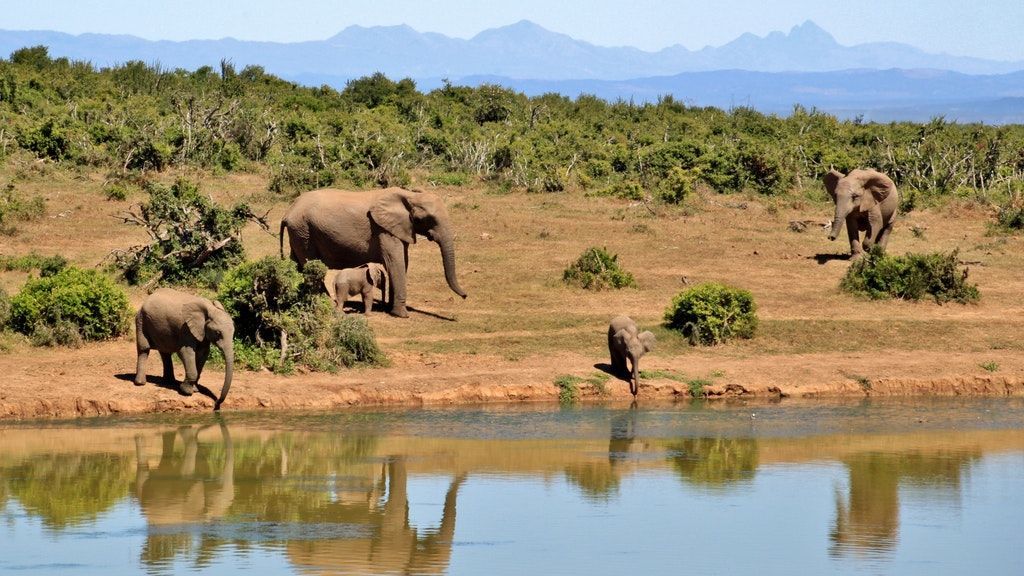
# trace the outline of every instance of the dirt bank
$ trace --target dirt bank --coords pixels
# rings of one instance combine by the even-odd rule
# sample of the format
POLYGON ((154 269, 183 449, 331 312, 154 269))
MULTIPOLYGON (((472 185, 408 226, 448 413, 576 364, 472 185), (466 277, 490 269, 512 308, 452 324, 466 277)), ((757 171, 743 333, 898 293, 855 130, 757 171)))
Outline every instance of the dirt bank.
MULTIPOLYGON (((1001 358, 998 373, 990 373, 979 366, 985 356, 969 353, 898 353, 865 366, 865 354, 794 354, 725 359, 711 351, 682 357, 650 357, 644 368, 657 376, 642 381, 639 399, 690 399, 691 379, 704 379, 703 393, 710 398, 776 398, 953 395, 1024 396, 1024 361, 1010 356, 1001 358)), ((513 361, 497 357, 461 357, 443 359, 427 354, 405 354, 393 356, 390 368, 353 370, 336 374, 308 373, 282 376, 264 372, 239 372, 224 410, 332 410, 355 406, 444 405, 490 402, 557 402, 560 389, 553 384, 555 375, 568 374, 586 378, 602 373, 604 359, 563 352, 552 357, 534 357, 513 361)), ((98 415, 209 411, 213 400, 201 394, 186 398, 156 382, 159 361, 150 362, 150 383, 140 388, 131 383, 134 357, 131 341, 119 340, 72 350, 30 350, 31 364, 24 361, 28 355, 0 355, 0 374, 4 374, 0 397, 0 419, 67 418, 98 415)), ((630 398, 626 382, 610 377, 602 387, 581 382, 580 395, 584 401, 625 401, 630 398)), ((212 369, 203 375, 203 383, 217 393, 223 374, 212 369)))

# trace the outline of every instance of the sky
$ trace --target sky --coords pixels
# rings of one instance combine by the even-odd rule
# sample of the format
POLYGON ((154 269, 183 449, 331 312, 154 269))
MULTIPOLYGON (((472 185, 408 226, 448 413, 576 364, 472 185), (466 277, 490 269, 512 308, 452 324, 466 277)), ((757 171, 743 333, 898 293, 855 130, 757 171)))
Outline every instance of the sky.
POLYGON ((603 46, 632 46, 651 51, 679 43, 689 49, 723 45, 747 31, 762 36, 775 30, 785 31, 809 19, 825 29, 844 45, 882 41, 903 42, 931 52, 1005 60, 1024 60, 1024 0, 842 0, 507 0, 500 2, 471 0, 0 0, 0 30, 52 30, 76 34, 86 33, 129 34, 152 40, 172 40, 230 38, 286 42, 325 39, 351 25, 369 26, 406 24, 421 32, 435 32, 466 39, 481 31, 527 19, 548 29, 603 46))

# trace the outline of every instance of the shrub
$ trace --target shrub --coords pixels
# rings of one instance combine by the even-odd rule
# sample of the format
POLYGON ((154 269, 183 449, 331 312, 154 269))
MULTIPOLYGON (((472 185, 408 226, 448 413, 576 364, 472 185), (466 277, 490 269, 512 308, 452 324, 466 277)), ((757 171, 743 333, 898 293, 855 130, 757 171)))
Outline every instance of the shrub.
POLYGON ((11 300, 10 325, 14 330, 31 336, 42 343, 72 344, 77 339, 69 333, 73 331, 83 340, 90 341, 107 339, 119 336, 127 331, 131 312, 127 294, 108 277, 94 270, 84 270, 73 267, 66 267, 51 276, 29 280, 18 294, 11 300))
POLYGON ((1024 200, 1019 196, 1015 196, 999 207, 996 216, 996 226, 1000 229, 1009 232, 1015 232, 1024 230, 1024 200))
POLYGON ((250 220, 258 222, 267 230, 265 221, 243 203, 227 208, 218 205, 208 196, 200 193, 197 185, 180 178, 170 188, 156 183, 148 185, 149 201, 139 206, 138 213, 130 212, 124 218, 125 222, 145 227, 151 242, 114 253, 115 265, 130 284, 159 280, 179 284, 215 283, 215 278, 227 268, 244 260, 244 249, 239 238, 242 228, 250 220))
POLYGON ((3 330, 6 326, 9 320, 11 303, 8 293, 0 286, 0 330, 3 330))
POLYGON ((343 366, 350 367, 359 364, 377 365, 386 363, 386 359, 365 319, 335 314, 332 302, 324 295, 323 280, 327 267, 317 260, 307 262, 300 273, 293 261, 267 257, 261 260, 240 265, 227 272, 221 284, 218 298, 235 320, 236 334, 241 352, 235 356, 248 369, 266 368, 287 372, 297 364, 316 371, 334 371, 343 366))
POLYGON ((968 269, 960 269, 957 249, 950 253, 912 254, 901 256, 889 256, 876 247, 862 258, 851 265, 840 284, 840 288, 847 292, 866 295, 873 299, 891 298, 917 300, 928 294, 932 295, 938 303, 953 301, 964 304, 977 301, 980 297, 977 286, 967 283, 968 269))
POLYGON ((661 182, 658 189, 657 195, 660 200, 669 204, 680 204, 694 192, 698 175, 697 171, 692 169, 686 170, 678 167, 674 167, 669 170, 668 174, 661 182))
POLYGON ((756 314, 756 306, 750 291, 727 286, 719 283, 710 282, 701 284, 676 295, 663 316, 667 327, 681 332, 689 338, 691 344, 715 345, 733 338, 752 338, 755 334, 758 322, 756 314))
POLYGON ((563 274, 563 281, 567 284, 580 286, 585 289, 600 290, 608 288, 620 289, 626 287, 636 287, 636 283, 632 274, 621 269, 617 261, 617 255, 609 254, 606 248, 590 247, 584 251, 577 261, 568 267, 563 274))
POLYGON ((17 257, 9 256, 0 256, 0 270, 10 271, 13 270, 28 272, 32 270, 39 270, 41 277, 51 276, 57 273, 67 266, 69 261, 62 255, 41 256, 33 252, 27 255, 17 257))

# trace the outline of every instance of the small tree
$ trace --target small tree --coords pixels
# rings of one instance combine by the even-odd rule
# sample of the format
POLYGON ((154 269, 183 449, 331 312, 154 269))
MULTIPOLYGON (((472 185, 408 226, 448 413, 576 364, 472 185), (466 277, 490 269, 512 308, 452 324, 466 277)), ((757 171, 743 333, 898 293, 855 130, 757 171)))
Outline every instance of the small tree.
POLYGON ((977 286, 967 283, 968 270, 959 266, 958 250, 950 253, 912 254, 891 257, 875 247, 864 257, 853 263, 840 283, 840 288, 846 292, 865 295, 873 299, 892 298, 918 300, 929 294, 939 303, 953 301, 963 304, 976 302, 981 298, 977 286))
POLYGON ((749 291, 732 287, 720 283, 710 282, 701 284, 676 295, 665 312, 664 319, 667 327, 681 332, 690 339, 691 344, 716 345, 733 338, 752 338, 755 334, 758 322, 754 300, 749 291))
POLYGON ((241 230, 248 221, 255 221, 268 231, 265 216, 258 216, 243 202, 229 209, 219 206, 209 197, 201 194, 195 184, 180 178, 170 187, 157 184, 147 184, 150 201, 139 206, 137 211, 128 211, 122 217, 125 222, 143 227, 150 237, 149 243, 113 252, 115 265, 130 284, 164 282, 186 284, 195 284, 205 279, 210 285, 215 275, 244 260, 244 249, 240 241, 241 230))
POLYGON ((563 281, 567 284, 580 286, 585 289, 600 290, 608 288, 620 289, 626 287, 636 287, 636 283, 632 274, 622 269, 617 262, 617 255, 609 253, 606 248, 590 247, 571 265, 563 272, 563 281))

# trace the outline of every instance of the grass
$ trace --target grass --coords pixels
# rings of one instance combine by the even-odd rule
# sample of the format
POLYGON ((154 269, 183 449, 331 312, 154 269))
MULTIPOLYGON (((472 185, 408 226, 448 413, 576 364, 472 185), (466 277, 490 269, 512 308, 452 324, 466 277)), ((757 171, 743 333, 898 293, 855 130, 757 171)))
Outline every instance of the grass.
POLYGON ((705 396, 705 388, 713 383, 709 380, 703 379, 690 379, 687 382, 689 392, 692 398, 700 398, 705 396))
POLYGON ((586 377, 582 377, 573 375, 563 375, 559 376, 554 380, 554 384, 559 390, 559 403, 563 405, 572 405, 579 401, 581 393, 581 385, 590 385, 599 396, 606 396, 610 393, 607 388, 607 383, 611 377, 607 373, 601 372, 594 372, 586 377))
POLYGON ((862 375, 849 373, 844 373, 843 375, 848 378, 856 382, 860 386, 863 391, 868 392, 872 390, 873 385, 870 379, 862 375))
POLYGON ((980 367, 989 372, 995 372, 999 370, 999 364, 994 361, 982 362, 984 363, 979 364, 980 367))

